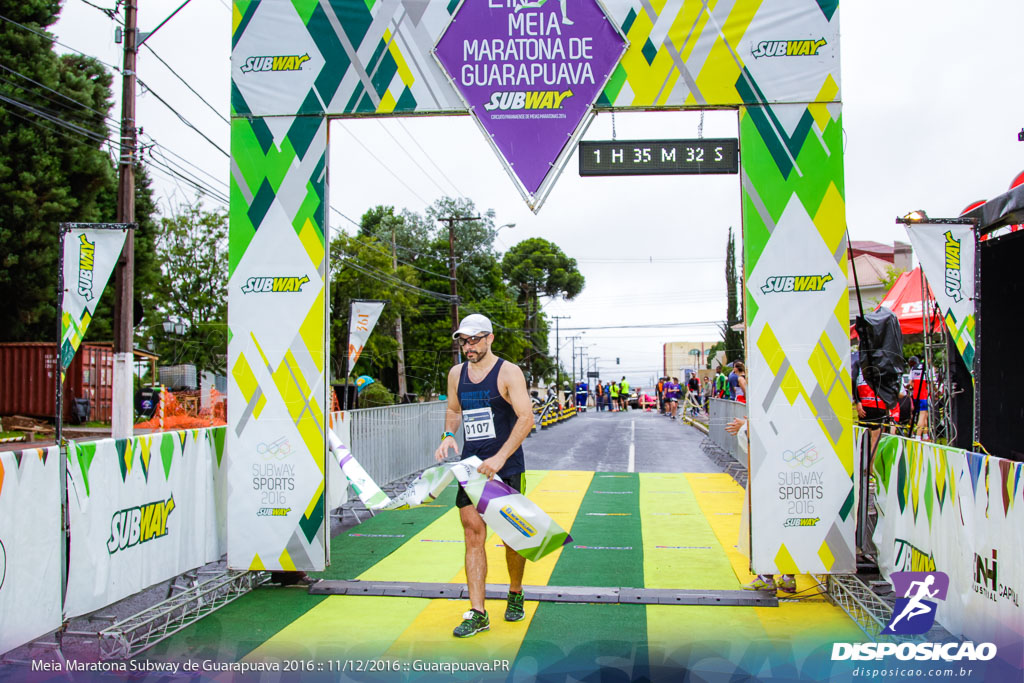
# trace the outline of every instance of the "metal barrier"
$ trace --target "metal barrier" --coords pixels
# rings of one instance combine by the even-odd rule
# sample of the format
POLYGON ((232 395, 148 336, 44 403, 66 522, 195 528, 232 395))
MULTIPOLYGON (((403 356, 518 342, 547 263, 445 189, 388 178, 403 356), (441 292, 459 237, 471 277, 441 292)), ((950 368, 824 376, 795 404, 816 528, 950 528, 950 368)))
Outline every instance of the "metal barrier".
MULTIPOLYGON (((374 481, 381 485, 398 480, 432 465, 436 464, 432 456, 440 441, 443 433, 447 402, 436 401, 427 403, 418 403, 360 409, 349 411, 351 421, 350 432, 352 453, 374 481)), ((456 437, 461 452, 463 441, 460 429, 456 437)))
POLYGON ((748 460, 747 453, 742 450, 736 437, 725 431, 725 426, 738 417, 747 417, 747 408, 745 404, 729 400, 713 398, 709 402, 709 423, 708 428, 710 440, 717 446, 725 451, 745 466, 748 460))

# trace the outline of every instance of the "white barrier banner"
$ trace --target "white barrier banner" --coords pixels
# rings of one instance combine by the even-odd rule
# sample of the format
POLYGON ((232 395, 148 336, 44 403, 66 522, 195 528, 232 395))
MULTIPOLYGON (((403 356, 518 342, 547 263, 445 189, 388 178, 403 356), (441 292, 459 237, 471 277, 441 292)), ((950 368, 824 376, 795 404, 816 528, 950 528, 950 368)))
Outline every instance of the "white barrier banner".
MULTIPOLYGON (((328 510, 334 510, 345 504, 348 500, 348 478, 342 473, 332 467, 328 467, 325 472, 327 483, 327 496, 328 510)), ((351 443, 351 418, 349 412, 336 411, 330 413, 330 431, 341 443, 347 445, 351 443)))
POLYGON ((946 599, 937 603, 936 620, 953 634, 978 642, 993 642, 999 647, 999 656, 1019 667, 1024 665, 1024 485, 1024 464, 994 457, 893 436, 881 437, 874 464, 877 493, 878 520, 873 538, 878 550, 879 567, 885 577, 896 571, 945 571, 951 584, 946 599))
POLYGON ((53 446, 46 448, 0 452, 0 655, 60 627, 62 620, 60 598, 61 574, 60 471, 58 447, 53 446))
POLYGON ((975 345, 975 269, 976 249, 974 229, 971 225, 937 224, 907 224, 906 229, 949 332, 969 371, 973 372, 975 345))
POLYGON ((122 440, 108 440, 68 444, 68 498, 71 534, 70 555, 65 611, 68 618, 88 613, 220 557, 224 551, 222 531, 225 519, 217 514, 216 489, 224 487, 217 472, 217 435, 215 430, 186 430, 122 440))
POLYGON ((349 369, 354 367, 384 307, 384 302, 374 301, 353 300, 351 304, 349 327, 350 327, 349 344, 349 369))

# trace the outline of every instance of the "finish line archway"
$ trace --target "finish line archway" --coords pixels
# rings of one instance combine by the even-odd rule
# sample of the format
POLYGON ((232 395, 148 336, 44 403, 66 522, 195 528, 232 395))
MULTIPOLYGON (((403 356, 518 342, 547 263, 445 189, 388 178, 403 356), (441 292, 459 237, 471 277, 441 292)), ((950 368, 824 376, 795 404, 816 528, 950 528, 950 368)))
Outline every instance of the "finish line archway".
MULTIPOLYGON (((537 211, 594 111, 727 108, 738 111, 749 390, 752 570, 762 573, 844 573, 854 571, 855 463, 850 390, 838 2, 796 0, 766 4, 742 0, 713 8, 691 0, 667 4, 659 11, 638 0, 570 0, 525 10, 517 0, 465 0, 461 3, 387 0, 238 0, 234 6, 233 29, 227 454, 230 460, 228 562, 233 569, 322 570, 329 544, 325 497, 328 360, 328 121, 330 117, 467 114, 468 89, 482 77, 449 76, 431 51, 451 25, 458 25, 462 58, 501 65, 497 79, 505 78, 504 63, 532 65, 529 54, 467 47, 475 35, 492 41, 495 31, 543 37, 548 51, 532 62, 557 63, 560 29, 598 11, 629 44, 603 78, 595 65, 594 93, 551 158, 530 156, 532 122, 509 134, 490 130, 492 142, 529 205, 537 211), (260 446, 285 436, 297 446, 287 463, 268 463, 258 455, 260 446), (552 164, 540 179, 521 170, 532 162, 552 164), (266 278, 300 284, 274 291, 258 285, 266 278), (479 18, 494 16, 502 20, 490 25, 479 18)), ((566 42, 562 59, 578 67, 567 78, 586 81, 580 63, 608 55, 566 42)), ((554 99, 565 92, 557 80, 547 116, 558 117, 554 99)))

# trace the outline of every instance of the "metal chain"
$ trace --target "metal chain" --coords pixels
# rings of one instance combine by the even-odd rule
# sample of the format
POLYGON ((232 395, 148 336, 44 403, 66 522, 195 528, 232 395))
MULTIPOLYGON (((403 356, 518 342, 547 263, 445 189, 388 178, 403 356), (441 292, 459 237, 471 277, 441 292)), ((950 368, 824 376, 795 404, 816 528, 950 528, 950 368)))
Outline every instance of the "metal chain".
POLYGON ((612 141, 616 140, 616 132, 615 117, 615 113, 613 110, 611 114, 612 128, 612 141))
POLYGON ((700 118, 697 131, 698 139, 703 139, 704 115, 704 110, 700 110, 700 118))

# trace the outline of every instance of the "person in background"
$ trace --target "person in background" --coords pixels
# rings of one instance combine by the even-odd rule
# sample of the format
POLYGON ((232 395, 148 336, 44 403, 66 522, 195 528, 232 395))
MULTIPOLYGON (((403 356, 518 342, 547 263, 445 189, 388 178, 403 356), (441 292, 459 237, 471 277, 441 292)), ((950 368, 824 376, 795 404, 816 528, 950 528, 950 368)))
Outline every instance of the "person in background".
POLYGON ((687 383, 687 396, 689 403, 691 416, 697 416, 701 403, 700 394, 700 383, 696 373, 693 373, 687 383))
POLYGON ((729 399, 728 380, 721 365, 718 365, 715 378, 715 397, 722 399, 729 399))
POLYGON ((601 381, 598 379, 595 389, 595 399, 597 412, 600 412, 604 410, 604 404, 605 388, 601 381))
POLYGON ((670 416, 673 420, 677 419, 678 406, 680 387, 677 382, 676 378, 672 377, 668 381, 665 386, 667 408, 670 416))
POLYGON ((744 364, 738 360, 734 362, 732 373, 729 375, 730 393, 735 401, 746 404, 746 398, 747 382, 744 364))
POLYGON ((655 388, 659 414, 665 414, 664 385, 666 378, 661 376, 658 381, 655 388))
POLYGON ((586 411, 588 391, 588 384, 581 379, 576 386, 576 404, 577 408, 581 413, 586 411))
POLYGON ((618 383, 613 381, 608 383, 610 402, 610 412, 618 412, 619 396, 620 389, 618 383))
POLYGON ((624 375, 619 384, 619 390, 620 410, 624 411, 628 410, 628 400, 630 392, 630 386, 624 375))
POLYGON ((924 365, 917 356, 913 356, 908 360, 911 389, 912 411, 918 415, 917 422, 913 427, 912 435, 923 440, 928 440, 929 392, 929 382, 930 378, 924 365))

